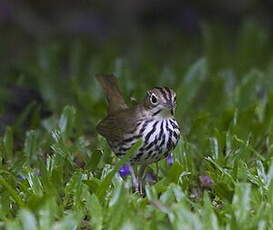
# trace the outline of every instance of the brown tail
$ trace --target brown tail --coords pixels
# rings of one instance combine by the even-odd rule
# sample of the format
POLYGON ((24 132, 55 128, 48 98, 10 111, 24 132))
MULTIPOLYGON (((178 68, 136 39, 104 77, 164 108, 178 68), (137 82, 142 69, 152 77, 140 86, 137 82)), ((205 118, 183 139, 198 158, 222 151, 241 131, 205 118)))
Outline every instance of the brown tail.
POLYGON ((128 108, 127 104, 126 104, 124 99, 120 92, 117 82, 116 77, 113 75, 101 74, 103 75, 97 75, 96 78, 102 87, 106 96, 108 104, 108 114, 110 114, 114 112, 128 108))

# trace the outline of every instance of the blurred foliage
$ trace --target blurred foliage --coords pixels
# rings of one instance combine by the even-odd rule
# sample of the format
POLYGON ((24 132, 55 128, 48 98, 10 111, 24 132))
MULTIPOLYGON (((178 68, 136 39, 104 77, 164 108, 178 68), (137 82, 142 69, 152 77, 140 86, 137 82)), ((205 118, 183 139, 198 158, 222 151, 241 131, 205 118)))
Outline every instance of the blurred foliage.
POLYGON ((11 84, 35 89, 45 101, 37 104, 53 113, 45 117, 41 116, 41 110, 36 110, 35 117, 30 107, 31 102, 16 113, 15 122, 8 125, 2 121, 3 132, 0 138, 0 229, 204 229, 273 229, 273 191, 272 131, 273 117, 273 71, 272 32, 248 20, 234 33, 220 26, 207 24, 202 27, 202 36, 191 39, 176 34, 168 40, 158 39, 158 34, 150 34, 135 40, 129 44, 116 39, 104 41, 98 45, 79 39, 74 41, 52 40, 42 44, 37 44, 28 57, 7 67, 1 64, 1 83, 0 88, 1 114, 11 115, 5 104, 10 101, 6 87, 11 84), (158 181, 154 185, 146 186, 146 198, 132 192, 130 177, 124 180, 116 173, 122 162, 111 153, 104 139, 96 134, 95 125, 106 114, 104 97, 94 78, 95 73, 113 73, 119 76, 120 85, 127 99, 134 97, 141 100, 146 90, 157 85, 168 85, 176 90, 178 105, 176 116, 182 127, 182 139, 174 152, 175 163, 170 166, 163 160, 156 165, 150 165, 151 169, 158 174, 158 181), (212 184, 205 186, 199 180, 205 175, 211 179, 212 184))

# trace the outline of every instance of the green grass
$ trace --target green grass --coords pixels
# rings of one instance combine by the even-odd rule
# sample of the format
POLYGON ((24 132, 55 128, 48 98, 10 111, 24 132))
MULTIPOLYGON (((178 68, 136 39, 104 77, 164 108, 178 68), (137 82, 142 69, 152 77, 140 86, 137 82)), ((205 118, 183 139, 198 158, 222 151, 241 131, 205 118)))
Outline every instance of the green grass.
MULTIPOLYGON (((8 100, 8 96, 4 94, 6 84, 10 82, 34 87, 39 91, 53 113, 51 117, 44 119, 39 118, 39 109, 26 107, 15 125, 6 128, 0 140, 0 229, 16 230, 81 229, 187 229, 247 229, 273 229, 273 78, 272 33, 252 23, 245 23, 236 33, 214 26, 204 26, 201 38, 188 39, 180 36, 173 37, 166 46, 154 36, 149 36, 129 44, 119 44, 116 40, 94 47, 85 41, 74 41, 70 42, 52 41, 34 49, 34 54, 25 60, 18 62, 9 68, 3 67, 0 74, 6 76, 0 87, 1 99, 8 100), (95 124, 105 116, 106 109, 101 89, 94 79, 94 74, 103 73, 115 73, 119 77, 121 88, 127 98, 134 97, 140 100, 147 89, 157 85, 166 85, 174 88, 177 93, 178 106, 176 116, 182 127, 182 138, 174 153, 175 163, 169 167, 164 160, 150 167, 159 176, 156 184, 146 187, 146 198, 132 192, 130 177, 123 181, 116 172, 122 163, 111 152, 104 139, 95 133, 95 124), (213 180, 213 184, 207 187, 201 185, 200 176, 208 175, 213 180), (30 126, 26 130, 22 128, 28 114, 31 118, 30 126)), ((5 107, 1 105, 1 111, 5 113, 5 107)))

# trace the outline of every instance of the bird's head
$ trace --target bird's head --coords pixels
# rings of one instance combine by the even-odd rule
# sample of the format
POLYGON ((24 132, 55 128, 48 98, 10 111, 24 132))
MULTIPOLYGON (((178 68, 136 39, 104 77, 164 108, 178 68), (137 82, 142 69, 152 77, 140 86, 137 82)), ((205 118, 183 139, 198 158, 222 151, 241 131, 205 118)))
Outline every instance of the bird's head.
POLYGON ((166 117, 173 116, 176 106, 176 93, 171 89, 167 87, 156 87, 148 91, 144 102, 145 107, 150 111, 152 116, 157 116, 166 117))

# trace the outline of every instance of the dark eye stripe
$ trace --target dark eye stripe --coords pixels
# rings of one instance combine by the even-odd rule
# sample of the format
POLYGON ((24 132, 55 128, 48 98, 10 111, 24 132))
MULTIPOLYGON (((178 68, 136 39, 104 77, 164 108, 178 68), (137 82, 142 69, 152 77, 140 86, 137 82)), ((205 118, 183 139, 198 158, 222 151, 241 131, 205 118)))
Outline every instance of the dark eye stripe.
POLYGON ((158 110, 151 115, 154 116, 155 116, 161 112, 161 109, 158 110))

